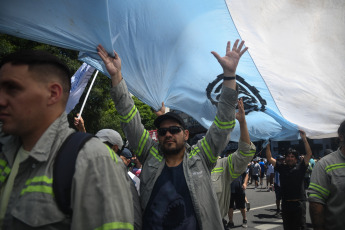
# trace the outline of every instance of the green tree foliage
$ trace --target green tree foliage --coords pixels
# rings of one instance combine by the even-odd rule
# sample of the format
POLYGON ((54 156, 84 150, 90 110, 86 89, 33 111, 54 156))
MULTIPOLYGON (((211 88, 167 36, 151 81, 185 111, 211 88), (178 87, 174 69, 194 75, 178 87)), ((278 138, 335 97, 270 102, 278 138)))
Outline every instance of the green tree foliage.
POLYGON ((147 105, 142 102, 137 98, 133 96, 133 98, 134 102, 140 113, 141 117, 142 123, 147 130, 151 130, 156 129, 156 128, 153 123, 156 117, 151 107, 147 105))
MULTIPOLYGON (((111 80, 103 74, 99 73, 95 81, 83 110, 82 115, 85 125, 87 131, 95 134, 99 129, 107 128, 116 130, 124 137, 121 127, 119 118, 113 102, 110 97, 109 91, 111 86, 111 80)), ((69 66, 71 73, 75 73, 82 63, 78 59, 78 51, 70 50, 36 42, 15 37, 8 35, 0 34, 0 59, 7 54, 24 49, 45 50, 55 55, 64 61, 69 66)), ((135 97, 133 98, 142 118, 142 123, 147 130, 155 129, 153 123, 156 116, 148 105, 145 104, 135 97)), ((74 128, 73 123, 74 117, 76 117, 80 110, 93 77, 92 76, 79 102, 73 110, 67 115, 72 128, 74 128)))

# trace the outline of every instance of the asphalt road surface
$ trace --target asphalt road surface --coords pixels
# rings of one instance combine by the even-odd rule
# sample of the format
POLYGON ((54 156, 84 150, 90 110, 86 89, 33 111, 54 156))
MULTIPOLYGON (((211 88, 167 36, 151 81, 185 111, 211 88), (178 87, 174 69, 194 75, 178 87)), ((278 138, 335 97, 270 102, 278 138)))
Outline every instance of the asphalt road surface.
MULTIPOLYGON (((261 190, 260 184, 258 189, 254 190, 253 184, 248 186, 246 192, 247 199, 250 203, 250 210, 246 213, 247 217, 248 225, 247 229, 264 230, 283 230, 282 218, 275 216, 276 212, 275 192, 269 191, 265 188, 266 184, 264 180, 264 184, 261 190)), ((242 216, 239 210, 235 210, 233 218, 234 223, 235 227, 231 229, 243 229, 242 224, 242 216)), ((312 230, 310 217, 309 214, 309 205, 307 201, 307 211, 306 215, 307 229, 312 230)), ((228 217, 224 218, 228 221, 228 217)))

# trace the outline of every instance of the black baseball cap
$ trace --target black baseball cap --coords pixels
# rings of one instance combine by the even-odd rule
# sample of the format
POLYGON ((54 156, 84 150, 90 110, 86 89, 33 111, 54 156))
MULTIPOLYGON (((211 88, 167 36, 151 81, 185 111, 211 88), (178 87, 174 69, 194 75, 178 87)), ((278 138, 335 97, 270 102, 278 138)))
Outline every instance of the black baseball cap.
POLYGON ((172 112, 167 112, 169 113, 166 113, 160 116, 155 119, 154 124, 157 128, 160 128, 160 125, 163 121, 168 119, 177 121, 181 126, 184 129, 186 129, 186 126, 182 118, 177 114, 172 112))

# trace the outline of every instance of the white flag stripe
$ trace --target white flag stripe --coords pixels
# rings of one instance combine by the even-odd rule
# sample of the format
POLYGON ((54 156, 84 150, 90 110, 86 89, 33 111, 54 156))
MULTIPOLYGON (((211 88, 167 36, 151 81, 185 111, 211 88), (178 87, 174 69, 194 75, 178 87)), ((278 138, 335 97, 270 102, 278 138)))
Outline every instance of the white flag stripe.
POLYGON ((66 108, 66 114, 70 113, 70 111, 74 109, 74 108, 78 103, 81 96, 87 84, 95 69, 95 68, 85 63, 84 62, 81 66, 72 77, 71 80, 71 89, 69 97, 66 108))

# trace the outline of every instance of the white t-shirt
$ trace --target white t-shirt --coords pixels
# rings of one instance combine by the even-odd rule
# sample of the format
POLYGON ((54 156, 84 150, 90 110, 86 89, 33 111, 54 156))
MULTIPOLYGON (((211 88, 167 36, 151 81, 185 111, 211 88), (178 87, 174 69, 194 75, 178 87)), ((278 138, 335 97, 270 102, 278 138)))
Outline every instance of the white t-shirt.
POLYGON ((136 175, 129 171, 128 170, 128 174, 131 178, 136 188, 139 195, 140 195, 140 180, 136 175))
POLYGON ((271 163, 270 165, 269 163, 267 171, 267 175, 269 175, 274 173, 274 167, 271 163))

